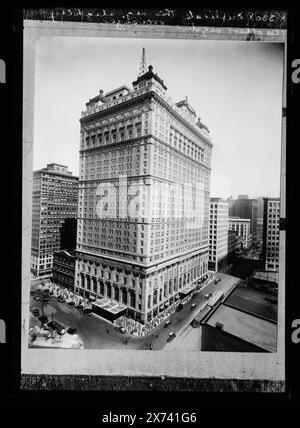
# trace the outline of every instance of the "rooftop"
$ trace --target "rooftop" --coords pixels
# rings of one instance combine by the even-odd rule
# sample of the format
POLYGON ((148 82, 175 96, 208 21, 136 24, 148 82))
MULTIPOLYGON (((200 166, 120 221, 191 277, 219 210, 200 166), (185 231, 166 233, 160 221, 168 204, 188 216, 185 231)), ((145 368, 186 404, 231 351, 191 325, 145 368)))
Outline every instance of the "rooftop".
POLYGON ((148 70, 146 73, 138 77, 137 80, 132 83, 133 85, 133 86, 140 82, 144 80, 147 80, 153 78, 160 83, 165 90, 167 90, 167 88, 164 84, 164 82, 158 75, 153 73, 153 69, 152 65, 149 65, 148 70))
POLYGON ((113 108, 122 103, 131 102, 131 100, 149 93, 154 93, 161 98, 171 107, 175 114, 177 114, 190 126, 205 139, 208 144, 212 146, 211 139, 208 127, 202 122, 200 118, 197 119, 195 110, 191 107, 186 98, 178 103, 173 103, 172 99, 166 94, 167 88, 161 78, 153 72, 153 68, 150 64, 147 71, 141 75, 132 83, 133 89, 129 89, 129 87, 125 85, 104 94, 103 90, 100 90, 98 95, 90 99, 86 104, 86 111, 82 111, 80 122, 82 123, 90 119, 89 117, 101 112, 105 113, 106 110, 113 108), (152 79, 159 83, 164 90, 161 91, 154 86, 152 79), (121 91, 124 91, 121 96, 112 97, 113 94, 121 91))
POLYGON ((215 327, 217 322, 223 325, 223 331, 228 333, 259 347, 271 352, 276 352, 277 334, 277 326, 276 324, 246 313, 234 308, 221 304, 206 322, 209 325, 215 327))
POLYGON ((126 90, 126 92, 130 92, 130 88, 128 86, 124 85, 122 85, 122 86, 110 91, 106 93, 105 92, 105 97, 110 96, 114 94, 120 92, 118 91, 126 90))
POLYGON ((63 255, 74 258, 75 256, 75 251, 59 250, 58 251, 54 251, 54 254, 61 255, 63 255))
POLYGON ((250 219, 241 218, 237 216, 232 216, 229 218, 229 222, 232 221, 232 222, 236 221, 245 222, 249 222, 250 224, 250 219))
POLYGON ((277 320, 277 299, 275 296, 271 296, 268 292, 266 292, 252 288, 240 287, 236 287, 234 290, 227 298, 224 302, 224 304, 231 306, 239 310, 247 312, 252 314, 257 317, 261 317, 271 321, 276 322, 277 320))
POLYGON ((123 311, 127 308, 125 305, 119 304, 110 300, 110 299, 105 297, 101 299, 97 299, 96 301, 92 303, 93 305, 103 309, 113 314, 118 314, 118 313, 123 311))
POLYGON ((270 271, 256 271, 252 277, 254 279, 270 282, 278 283, 278 272, 270 271))
POLYGON ((71 177, 75 179, 79 177, 73 176, 72 172, 68 171, 68 167, 65 165, 60 164, 56 163, 50 163, 44 168, 42 168, 33 172, 34 175, 44 173, 57 175, 61 175, 71 177))
POLYGON ((188 102, 187 97, 185 99, 176 103, 176 106, 180 108, 181 107, 185 106, 194 116, 196 116, 196 112, 195 111, 190 105, 188 102))
POLYGON ((267 197, 263 198, 264 200, 271 201, 280 201, 280 197, 267 197))
POLYGON ((210 200, 210 202, 223 202, 227 203, 229 202, 225 199, 220 197, 211 197, 210 200))

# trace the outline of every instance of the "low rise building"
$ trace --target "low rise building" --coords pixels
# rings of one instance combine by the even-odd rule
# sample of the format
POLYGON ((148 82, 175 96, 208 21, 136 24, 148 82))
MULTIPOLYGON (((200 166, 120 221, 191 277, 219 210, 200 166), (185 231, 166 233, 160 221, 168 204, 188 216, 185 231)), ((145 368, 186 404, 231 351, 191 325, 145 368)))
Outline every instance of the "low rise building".
POLYGON ((277 348, 277 296, 273 296, 269 293, 262 290, 237 286, 230 294, 202 319, 201 348, 202 351, 243 352, 276 352, 277 348))
POLYGON ((245 249, 249 247, 250 243, 250 219, 248 219, 237 217, 230 217, 229 220, 229 230, 232 230, 237 232, 238 236, 242 237, 241 238, 241 243, 242 249, 245 249))
POLYGON ((75 273, 75 266, 76 260, 75 251, 70 251, 62 250, 60 251, 55 251, 53 254, 53 272, 52 279, 55 284, 62 286, 74 291, 75 273))
POLYGON ((251 277, 250 279, 250 283, 253 287, 277 293, 278 289, 279 274, 275 271, 255 271, 251 277))

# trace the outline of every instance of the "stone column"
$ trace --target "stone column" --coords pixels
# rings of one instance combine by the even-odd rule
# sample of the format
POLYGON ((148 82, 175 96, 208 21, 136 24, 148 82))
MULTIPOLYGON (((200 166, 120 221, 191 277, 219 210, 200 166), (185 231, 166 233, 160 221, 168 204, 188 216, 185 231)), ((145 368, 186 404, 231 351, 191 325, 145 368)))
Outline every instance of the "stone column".
POLYGON ((113 285, 111 285, 111 300, 114 300, 115 298, 115 290, 113 285))

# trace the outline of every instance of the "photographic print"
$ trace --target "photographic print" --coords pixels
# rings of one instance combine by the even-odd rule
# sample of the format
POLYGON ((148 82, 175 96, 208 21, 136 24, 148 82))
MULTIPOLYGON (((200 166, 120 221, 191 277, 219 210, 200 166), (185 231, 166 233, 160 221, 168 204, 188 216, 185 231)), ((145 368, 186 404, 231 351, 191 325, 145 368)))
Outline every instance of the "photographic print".
POLYGON ((163 375, 197 377, 284 379, 284 305, 285 283, 284 269, 285 239, 278 226, 285 215, 284 167, 285 131, 282 114, 285 98, 285 33, 249 37, 246 31, 183 31, 175 28, 168 32, 158 26, 151 31, 128 31, 106 24, 25 22, 24 38, 24 172, 29 181, 24 184, 24 222, 28 227, 23 237, 23 306, 22 365, 24 373, 163 375))

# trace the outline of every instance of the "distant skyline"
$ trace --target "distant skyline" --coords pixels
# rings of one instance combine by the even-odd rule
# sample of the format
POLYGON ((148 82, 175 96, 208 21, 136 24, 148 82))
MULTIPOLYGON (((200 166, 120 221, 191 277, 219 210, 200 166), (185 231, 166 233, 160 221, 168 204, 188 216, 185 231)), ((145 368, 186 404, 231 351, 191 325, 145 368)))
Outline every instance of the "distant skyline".
POLYGON ((203 122, 208 126, 213 140, 211 186, 211 197, 236 197, 240 194, 246 194, 250 197, 266 196, 275 197, 280 195, 281 117, 283 70, 283 45, 277 43, 189 40, 63 37, 42 37, 36 46, 35 94, 34 143, 33 170, 40 169, 53 162, 66 165, 77 176, 79 169, 80 116, 88 100, 98 94, 101 88, 105 93, 124 84, 130 87, 139 72, 142 50, 145 46, 147 62, 162 79, 168 88, 167 92, 174 102, 188 97, 189 102, 203 122))

